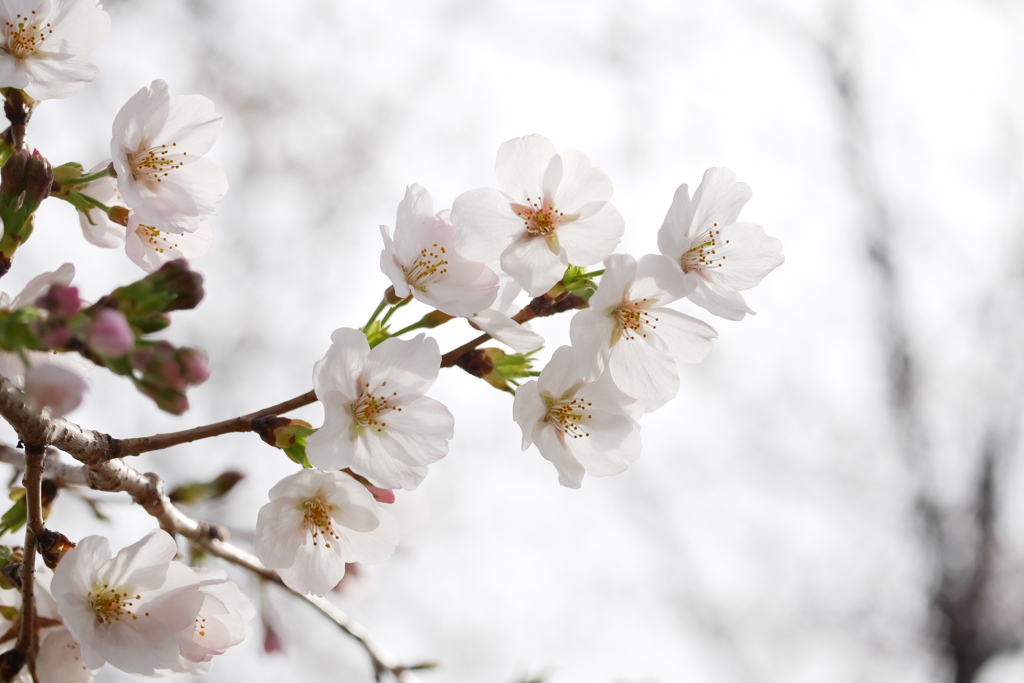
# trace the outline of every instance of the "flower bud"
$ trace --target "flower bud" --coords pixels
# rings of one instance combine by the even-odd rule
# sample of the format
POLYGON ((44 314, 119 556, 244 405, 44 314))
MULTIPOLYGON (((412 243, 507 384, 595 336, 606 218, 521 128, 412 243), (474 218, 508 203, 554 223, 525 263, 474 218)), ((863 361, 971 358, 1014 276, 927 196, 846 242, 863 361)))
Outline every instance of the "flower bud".
POLYGON ((26 402, 33 410, 40 412, 45 408, 49 408, 51 417, 61 417, 79 405, 87 388, 86 382, 80 375, 56 364, 46 363, 30 367, 26 373, 25 384, 26 402))
POLYGON ((208 367, 208 360, 205 354, 200 350, 193 348, 182 348, 177 351, 177 358, 185 380, 191 384, 199 384, 206 381, 210 375, 208 367))
POLYGON ((38 306, 45 309, 55 316, 62 318, 69 318, 79 311, 81 304, 77 287, 70 286, 52 285, 46 294, 41 297, 37 303, 38 306))
POLYGON ((135 347, 135 336, 124 315, 119 311, 109 308, 102 308, 93 317, 86 342, 90 349, 99 355, 119 359, 135 347))
POLYGON ((51 569, 55 568, 65 553, 77 546, 61 533, 46 528, 42 533, 37 536, 37 547, 47 567, 51 569))

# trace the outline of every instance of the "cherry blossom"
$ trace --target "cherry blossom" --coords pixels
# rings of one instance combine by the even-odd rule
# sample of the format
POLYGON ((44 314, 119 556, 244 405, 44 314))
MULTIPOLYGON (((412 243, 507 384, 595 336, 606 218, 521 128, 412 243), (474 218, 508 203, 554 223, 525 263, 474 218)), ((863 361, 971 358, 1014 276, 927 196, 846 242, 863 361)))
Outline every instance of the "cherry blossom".
POLYGON ((100 72, 84 58, 106 39, 110 26, 109 17, 95 0, 22 0, 17 2, 0 2, 0 87, 11 87, 23 90, 31 97, 39 100, 71 97, 81 91, 85 83, 94 80, 100 72))
POLYGON ((111 557, 110 543, 105 537, 87 536, 64 556, 54 573, 51 587, 59 614, 73 637, 80 645, 84 664, 92 670, 107 662, 125 672, 151 675, 161 669, 173 669, 179 665, 180 649, 178 633, 193 626, 205 599, 194 571, 181 563, 172 561, 178 549, 171 537, 163 530, 154 530, 142 539, 111 557))
POLYGON ((423 187, 414 184, 408 187, 397 212, 394 239, 390 236, 387 226, 380 226, 385 247, 381 254, 381 268, 391 281, 398 297, 404 298, 411 295, 422 302, 450 315, 461 316, 471 315, 490 306, 496 297, 498 280, 497 275, 483 263, 468 260, 459 255, 452 245, 453 229, 445 211, 434 216, 431 197, 423 187))
POLYGON ((784 262, 780 241, 767 235, 761 226, 751 223, 737 223, 739 213, 752 195, 748 184, 737 182, 734 172, 724 168, 711 168, 706 171, 701 184, 690 199, 686 183, 679 187, 658 236, 659 250, 675 263, 682 273, 681 294, 716 316, 737 321, 754 312, 749 309, 740 291, 754 287, 769 273, 784 262))
POLYGON ((586 266, 599 262, 611 254, 624 232, 623 218, 609 201, 613 188, 608 176, 579 151, 570 149, 558 154, 552 141, 535 134, 506 141, 498 150, 496 171, 501 189, 479 188, 464 193, 455 200, 452 210, 452 220, 456 227, 455 248, 468 258, 487 262, 500 258, 501 268, 520 283, 530 296, 542 295, 561 279, 568 264, 586 266))
POLYGON ((317 397, 325 406, 324 426, 308 438, 306 452, 310 463, 322 469, 340 469, 348 467, 371 480, 374 484, 388 488, 415 489, 426 475, 427 465, 445 456, 454 430, 454 421, 448 410, 438 401, 423 396, 437 378, 440 362, 440 353, 436 340, 420 335, 411 340, 389 338, 371 350, 365 336, 356 329, 342 328, 332 334, 332 345, 325 356, 314 366, 313 383, 317 397))
POLYGON ((675 396, 680 386, 676 359, 691 363, 701 362, 711 348, 711 339, 717 336, 713 328, 696 319, 665 307, 679 297, 670 290, 678 283, 678 275, 669 259, 661 255, 646 255, 637 262, 631 255, 617 254, 607 258, 605 273, 597 290, 589 301, 590 307, 577 313, 570 323, 570 339, 582 357, 592 363, 591 377, 596 377, 607 368, 612 380, 627 395, 642 401, 665 401, 675 396))
POLYGON ((390 557, 398 541, 397 525, 392 517, 375 499, 365 486, 347 473, 303 470, 285 478, 269 491, 270 502, 261 508, 257 521, 254 549, 264 565, 277 570, 285 584, 297 591, 321 596, 334 588, 344 576, 346 562, 379 563, 390 557))
POLYGON ((216 140, 222 123, 222 115, 213 113, 213 102, 199 95, 169 96, 167 83, 156 79, 148 88, 142 88, 120 110, 114 120, 111 149, 118 190, 141 224, 156 226, 163 232, 194 232, 200 228, 200 219, 213 211, 227 190, 227 182, 223 171, 212 161, 204 157, 216 140))
POLYGON ((193 623, 176 634, 180 650, 180 660, 174 671, 199 675, 207 672, 213 657, 237 646, 244 642, 250 634, 249 622, 256 618, 256 611, 250 600, 241 592, 235 583, 227 579, 227 573, 222 569, 211 567, 201 567, 192 569, 199 581, 199 589, 203 597, 202 605, 193 623))
POLYGON ((558 472, 560 484, 570 488, 580 488, 584 473, 594 476, 608 476, 622 472, 639 457, 641 446, 639 427, 635 419, 641 406, 618 390, 605 376, 594 382, 584 382, 586 368, 571 347, 563 346, 558 349, 537 380, 531 380, 517 389, 513 407, 513 416, 523 432, 522 449, 536 445, 542 456, 553 464, 558 472))
MULTIPOLYGON (((61 624, 55 601, 50 593, 50 572, 37 570, 35 574, 35 610, 39 626, 39 649, 36 659, 36 667, 39 683, 91 683, 99 668, 91 670, 83 664, 81 649, 66 627, 61 624)), ((0 607, 8 609, 0 609, 0 623, 4 632, 13 633, 18 624, 17 614, 22 607, 22 596, 19 590, 0 590, 0 607), (16 617, 10 620, 7 616, 16 617)), ((28 667, 24 666, 14 679, 14 683, 32 683, 32 677, 28 667)))

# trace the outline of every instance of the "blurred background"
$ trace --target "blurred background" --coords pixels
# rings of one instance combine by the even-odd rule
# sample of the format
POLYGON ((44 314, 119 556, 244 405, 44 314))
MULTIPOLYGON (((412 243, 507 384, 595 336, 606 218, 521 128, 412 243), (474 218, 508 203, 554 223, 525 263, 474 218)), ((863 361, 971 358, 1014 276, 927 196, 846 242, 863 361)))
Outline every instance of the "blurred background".
MULTIPOLYGON (((1002 682, 1024 677, 1024 480, 1019 429, 1024 389, 1024 4, 1014 0, 724 0, 708 3, 643 0, 420 0, 267 2, 206 0, 152 3, 107 0, 113 33, 93 57, 102 74, 77 97, 42 104, 30 124, 28 140, 55 164, 75 160, 89 167, 108 156, 111 119, 131 94, 160 77, 174 94, 203 93, 225 116, 223 133, 212 155, 226 170, 232 187, 216 215, 214 249, 194 265, 206 278, 208 297, 198 310, 177 315, 168 338, 208 350, 214 378, 193 393, 193 409, 182 419, 163 415, 122 381, 93 373, 91 395, 70 419, 119 437, 142 436, 240 415, 303 393, 335 327, 363 325, 388 283, 378 269, 379 224, 391 225, 407 184, 421 183, 441 210, 467 189, 494 185, 494 152, 506 139, 536 132, 587 154, 612 177, 627 230, 620 252, 655 253, 656 233, 679 183, 695 188, 708 166, 728 166, 755 191, 742 216, 782 240, 787 261, 746 298, 759 315, 737 324, 679 305, 717 327, 720 337, 704 364, 684 367, 681 395, 643 420, 644 454, 626 473, 567 491, 535 449, 521 453, 509 397, 456 369, 444 372, 431 394, 450 407, 458 425, 450 452, 416 491, 398 495, 403 541, 389 563, 359 569, 332 598, 403 663, 438 662, 420 680, 457 683, 1002 682)), ((205 680, 373 680, 360 649, 299 601, 233 573, 263 610, 249 646, 218 659, 205 680)), ((188 512, 231 527, 234 540, 245 547, 268 488, 296 466, 252 435, 229 436, 132 460, 175 485, 241 469, 247 477, 227 499, 188 512)), ((89 246, 69 205, 46 202, 33 236, 0 286, 13 294, 34 274, 72 260, 84 298, 142 276, 122 252, 89 246)), ((154 526, 123 494, 64 494, 49 524, 73 538, 103 532, 120 548, 154 526), (89 500, 114 520, 93 521, 89 500)), ((459 320, 437 331, 443 351, 464 342, 473 331, 459 320)), ((536 324, 553 348, 567 340, 568 316, 536 324)), ((320 425, 322 411, 312 406, 296 414, 320 425)), ((424 311, 411 305, 398 320, 410 322, 424 311)), ((106 670, 99 681, 129 678, 106 670)))

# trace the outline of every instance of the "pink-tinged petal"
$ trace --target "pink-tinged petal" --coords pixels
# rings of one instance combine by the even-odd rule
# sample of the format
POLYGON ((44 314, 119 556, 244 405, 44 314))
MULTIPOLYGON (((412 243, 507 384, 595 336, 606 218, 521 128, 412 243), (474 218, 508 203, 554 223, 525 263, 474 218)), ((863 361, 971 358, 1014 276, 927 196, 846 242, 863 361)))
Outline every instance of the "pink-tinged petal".
POLYGON ((353 433, 354 425, 350 408, 346 409, 330 403, 325 403, 325 421, 323 426, 307 438, 306 453, 309 462, 315 467, 325 470, 337 470, 350 466, 354 461, 356 450, 356 437, 353 433))
POLYGON ((58 628, 51 631, 42 638, 36 664, 39 680, 44 683, 91 683, 96 672, 85 665, 80 647, 67 628, 58 628))
POLYGON ((370 351, 369 345, 364 334, 358 330, 347 328, 340 328, 332 334, 332 345, 324 357, 314 365, 313 378, 313 385, 318 397, 322 402, 328 392, 335 391, 341 394, 343 403, 351 403, 358 399, 362 392, 358 385, 359 378, 362 374, 370 351))
POLYGON ((538 334, 518 323, 508 316, 494 309, 486 309, 468 317, 469 321, 478 328, 489 334, 496 340, 509 346, 517 352, 524 353, 538 349, 544 345, 544 338, 538 334))
POLYGON ((534 426, 544 420, 547 413, 547 406, 539 392, 539 383, 535 380, 530 380, 519 387, 516 391, 513 404, 513 420, 518 424, 522 431, 522 450, 526 450, 533 442, 533 436, 534 426))
POLYGON ((628 338, 622 337, 612 350, 608 362, 608 369, 615 384, 622 392, 631 397, 643 401, 669 400, 678 393, 679 385, 678 369, 675 360, 669 355, 654 349, 643 339, 639 337, 628 338))
POLYGON ((542 295, 561 280, 568 265, 568 260, 564 250, 559 249, 557 253, 551 250, 551 240, 527 235, 517 239, 502 253, 500 262, 503 270, 514 278, 531 297, 542 295))
POLYGON ((539 390, 542 395, 558 399, 574 394, 582 383, 581 377, 583 367, 580 363, 589 359, 579 357, 577 350, 570 346, 561 346, 554 353, 551 359, 544 368, 538 380, 539 384, 539 390))
MULTIPOLYGON (((191 206, 195 206, 193 216, 202 216, 213 211, 229 189, 225 172, 214 162, 202 156, 174 171, 173 183, 179 187, 191 200, 191 206)), ((183 207, 189 204, 181 200, 175 205, 183 207)), ((166 191, 165 183, 162 183, 161 191, 166 191)))
POLYGON ((208 252, 212 245, 213 237, 213 227, 207 220, 199 220, 197 231, 182 233, 166 232, 149 225, 141 224, 134 214, 130 217, 125 242, 126 253, 131 261, 147 272, 154 272, 171 260, 184 259, 189 260, 203 256, 208 252))
POLYGON ((287 586, 301 593, 322 596, 333 589, 341 580, 345 573, 345 561, 341 555, 343 542, 332 542, 329 548, 323 538, 318 538, 315 545, 312 536, 307 536, 304 543, 299 548, 294 564, 288 567, 278 569, 278 573, 287 586))
POLYGON ((589 301, 590 309, 605 314, 609 313, 619 306, 628 297, 637 272, 637 266, 635 258, 628 254, 613 254, 605 260, 605 272, 601 277, 598 288, 589 301))
POLYGON ((62 417, 81 404, 88 385, 79 371, 49 362, 43 362, 30 366, 25 373, 24 385, 27 405, 38 413, 47 408, 51 417, 62 417))
POLYGON ((741 320, 748 314, 752 315, 756 313, 748 307, 743 296, 739 292, 723 290, 708 282, 700 281, 697 287, 688 297, 691 302, 705 309, 712 314, 730 320, 741 320))
POLYGON ((637 423, 626 415, 616 412, 593 410, 593 418, 587 422, 588 436, 573 440, 572 447, 575 458, 584 468, 587 474, 594 476, 610 476, 626 470, 629 464, 639 457, 641 450, 641 442, 637 423))
POLYGON ((456 198, 451 211, 451 220, 455 228, 453 241, 456 251, 465 258, 476 261, 487 262, 496 260, 502 252, 526 227, 524 220, 515 214, 508 197, 496 189, 488 188, 479 188, 462 193, 456 198))
POLYGON ((588 266, 604 260, 614 251, 624 232, 624 221, 616 208, 609 203, 598 204, 586 204, 578 220, 562 224, 558 229, 558 239, 567 256, 569 262, 575 265, 588 266))
POLYGON ((82 57, 52 54, 47 58, 31 58, 26 61, 24 67, 29 82, 24 89, 34 99, 40 100, 68 98, 81 92, 86 82, 92 82, 99 74, 99 69, 82 57))
POLYGON ((695 192, 693 199, 693 216, 687 235, 692 238, 713 228, 716 223, 720 227, 735 223, 744 205, 748 202, 752 195, 750 187, 744 183, 736 182, 736 174, 726 168, 711 168, 706 171, 701 184, 695 192))
POLYGON ((411 293, 402 264, 398 256, 395 244, 389 233, 388 226, 381 225, 380 228, 384 246, 380 256, 380 266, 383 273, 391 282, 397 296, 401 298, 408 297, 411 293))
POLYGON ((573 452, 564 442, 564 438, 558 430, 551 424, 542 422, 535 425, 533 432, 533 442, 537 447, 543 457, 554 465, 558 473, 558 481, 563 486, 574 489, 580 488, 585 473, 585 469, 574 456, 573 452))
POLYGON ((379 525, 375 527, 372 533, 350 533, 345 530, 341 530, 345 543, 343 549, 343 553, 347 561, 354 561, 367 564, 377 564, 385 561, 391 557, 399 540, 399 533, 398 524, 394 517, 386 510, 378 509, 379 525))
POLYGON ((676 294, 681 291, 688 293, 689 283, 683 276, 681 269, 669 258, 660 254, 652 254, 641 257, 637 264, 636 278, 629 290, 629 298, 634 301, 644 299, 663 304, 682 298, 676 294))
POLYGON ((414 292, 416 298, 450 315, 457 316, 470 316, 489 307, 494 302, 498 289, 498 275, 483 263, 465 260, 455 256, 446 267, 447 273, 429 285, 425 292, 414 292))
POLYGON ((783 263, 785 259, 781 252, 782 244, 778 239, 768 236, 761 226, 751 223, 738 223, 722 228, 718 241, 720 245, 716 250, 719 260, 715 263, 716 267, 705 270, 705 276, 723 289, 735 291, 741 291, 754 287, 773 270, 783 263))
POLYGON ((88 668, 98 668, 103 662, 93 658, 98 657, 124 672, 145 675, 153 675, 157 669, 171 668, 177 664, 179 655, 178 643, 172 632, 159 622, 153 619, 141 617, 130 626, 123 622, 113 624, 105 629, 102 639, 94 642, 95 654, 91 654, 92 648, 83 646, 83 658, 88 668))
POLYGON ((413 466, 427 465, 443 457, 448 453, 448 441, 454 436, 454 418, 445 406, 435 399, 423 397, 406 406, 402 411, 393 411, 387 415, 387 426, 380 434, 381 441, 391 457, 413 466))
POLYGON ((712 347, 712 340, 717 337, 716 331, 709 325, 695 318, 667 308, 653 308, 650 313, 657 318, 656 327, 657 334, 649 334, 646 341, 652 348, 687 363, 697 363, 703 360, 712 347))
POLYGON ((65 599, 74 596, 84 596, 91 588, 94 570, 110 560, 112 554, 109 540, 105 537, 92 535, 82 538, 75 548, 71 549, 62 559, 54 573, 51 583, 51 591, 55 598, 65 599))
POLYGON ((154 529, 137 542, 122 549, 101 572, 104 581, 112 586, 130 585, 137 590, 153 590, 163 585, 166 580, 169 564, 177 553, 177 545, 168 533, 160 529, 154 529))
POLYGON ((170 97, 166 119, 161 127, 160 133, 152 139, 150 145, 173 144, 190 156, 200 157, 208 153, 219 136, 223 123, 223 116, 214 112, 214 103, 208 98, 195 94, 170 97))
POLYGON ((72 263, 65 263, 55 271, 44 273, 35 277, 29 281, 18 295, 12 300, 10 308, 14 309, 32 305, 48 290, 54 285, 66 287, 70 285, 75 275, 75 269, 72 263))
POLYGON ((416 183, 407 187, 403 200, 399 203, 396 218, 396 234, 409 230, 415 230, 424 228, 425 219, 429 219, 430 223, 425 224, 428 226, 433 223, 434 216, 432 199, 426 189, 416 183))
POLYGON ((343 526, 354 531, 363 533, 373 531, 379 524, 378 516, 380 508, 370 492, 360 483, 348 474, 343 472, 326 473, 335 478, 337 489, 328 498, 335 507, 331 515, 334 521, 343 526))
POLYGON ((675 260, 679 259, 685 251, 689 249, 691 240, 688 236, 688 229, 692 221, 694 205, 690 201, 688 187, 685 183, 677 188, 671 205, 658 235, 658 246, 661 253, 675 260))
POLYGON ((280 568, 289 566, 293 563, 299 548, 305 541, 307 533, 303 531, 304 516, 299 508, 300 502, 294 497, 282 497, 271 501, 262 507, 258 514, 254 542, 254 551, 259 559, 269 568, 280 568))
POLYGON ((605 369, 612 344, 618 337, 616 319, 604 311, 593 309, 585 309, 576 313, 570 323, 570 339, 580 361, 585 367, 583 378, 589 381, 596 379, 605 369))
POLYGON ((533 134, 509 140, 502 144, 498 151, 495 169, 499 186, 517 202, 524 203, 529 199, 536 200, 541 190, 542 180, 556 154, 555 147, 550 140, 538 134, 533 134))
POLYGON ((122 183, 120 179, 131 176, 131 170, 125 154, 139 149, 148 130, 161 128, 166 120, 170 104, 167 82, 157 79, 148 87, 143 87, 127 101, 115 117, 112 125, 113 139, 111 145, 111 155, 117 174, 122 194, 128 200, 137 199, 137 192, 131 197, 125 194, 125 189, 135 185, 122 183))
POLYGON ((611 198, 613 191, 611 180, 605 172, 595 167, 587 156, 575 149, 568 149, 559 154, 561 171, 557 188, 553 193, 554 205, 565 214, 578 212, 584 205, 595 202, 605 203, 611 198))
POLYGON ((426 477, 428 470, 427 465, 417 466, 410 465, 392 456, 388 448, 392 445, 392 440, 370 435, 362 436, 356 443, 356 449, 351 466, 353 471, 391 489, 414 490, 426 477))
POLYGON ((436 340, 421 334, 410 340, 389 338, 371 350, 367 358, 365 371, 363 375, 364 383, 369 385, 370 390, 374 390, 383 383, 388 383, 382 390, 398 393, 394 400, 399 401, 398 405, 403 405, 423 395, 435 381, 440 368, 441 355, 436 340))

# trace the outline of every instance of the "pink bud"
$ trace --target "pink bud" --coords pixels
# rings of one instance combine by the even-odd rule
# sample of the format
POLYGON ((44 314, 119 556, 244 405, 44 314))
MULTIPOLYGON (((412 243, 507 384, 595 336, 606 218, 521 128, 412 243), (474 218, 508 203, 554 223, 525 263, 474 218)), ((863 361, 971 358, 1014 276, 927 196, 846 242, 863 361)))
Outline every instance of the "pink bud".
POLYGON ((387 504, 395 503, 395 495, 393 490, 378 487, 371 485, 365 485, 368 491, 373 495, 377 502, 387 504))
POLYGON ((34 411, 41 412, 43 408, 49 408, 52 417, 61 417, 79 405, 87 388, 85 380, 77 373, 55 364, 45 363, 30 367, 26 373, 25 384, 27 403, 34 411))
POLYGON ((198 384, 206 381, 209 377, 208 361, 205 355, 197 349, 191 348, 183 348, 178 350, 177 356, 186 380, 192 384, 198 384))
POLYGON ((135 344, 135 337, 124 315, 115 309, 104 308, 94 315, 90 332, 87 341, 89 348, 94 352, 102 356, 113 358, 120 358, 133 348, 135 344))
POLYGON ((56 316, 63 318, 69 318, 78 312, 81 304, 77 287, 57 285, 52 285, 49 290, 40 300, 40 304, 49 310, 56 316))

